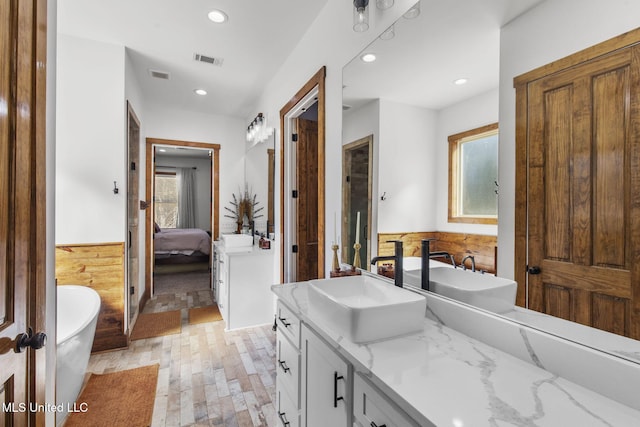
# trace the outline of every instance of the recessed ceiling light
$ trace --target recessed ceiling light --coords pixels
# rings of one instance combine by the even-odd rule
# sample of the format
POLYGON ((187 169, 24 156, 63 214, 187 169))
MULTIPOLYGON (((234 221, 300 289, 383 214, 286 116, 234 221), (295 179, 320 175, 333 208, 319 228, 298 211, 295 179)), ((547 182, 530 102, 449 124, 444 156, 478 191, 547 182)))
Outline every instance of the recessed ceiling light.
POLYGON ((207 94, 207 91, 203 89, 195 89, 194 92, 198 95, 199 95, 203 96, 207 94))
POLYGON ((361 56, 361 60, 368 63, 373 62, 376 60, 376 55, 372 53, 366 53, 361 56))
POLYGON ((455 82, 452 82, 456 85, 463 85, 467 83, 468 81, 468 79, 464 78, 460 78, 453 81, 455 82))
POLYGON ((208 17, 212 22, 217 23, 223 23, 227 21, 228 17, 223 11, 215 9, 216 10, 213 10, 208 13, 208 17))

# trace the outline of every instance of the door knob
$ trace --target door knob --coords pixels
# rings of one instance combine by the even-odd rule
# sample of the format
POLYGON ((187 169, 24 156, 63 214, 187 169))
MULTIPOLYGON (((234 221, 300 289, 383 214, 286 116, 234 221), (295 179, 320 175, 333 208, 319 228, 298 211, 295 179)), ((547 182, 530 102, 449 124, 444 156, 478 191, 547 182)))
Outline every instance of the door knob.
POLYGON ((536 275, 541 273, 541 268, 538 266, 531 266, 533 267, 529 267, 527 270, 529 274, 536 275))
POLYGON ((17 336, 15 340, 16 345, 14 349, 15 353, 20 353, 24 351, 27 347, 31 347, 32 349, 37 350, 45 346, 47 337, 45 333, 39 332, 34 334, 32 329, 30 327, 27 333, 22 333, 17 336))

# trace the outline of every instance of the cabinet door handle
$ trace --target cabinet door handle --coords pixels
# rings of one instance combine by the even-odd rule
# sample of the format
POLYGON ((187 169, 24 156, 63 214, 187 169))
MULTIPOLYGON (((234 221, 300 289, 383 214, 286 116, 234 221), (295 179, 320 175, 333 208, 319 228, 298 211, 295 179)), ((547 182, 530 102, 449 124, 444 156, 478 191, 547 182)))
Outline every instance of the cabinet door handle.
POLYGON ((283 370, 285 373, 289 371, 291 369, 286 366, 286 361, 278 360, 278 362, 280 366, 283 370))
POLYGON ((386 424, 383 424, 379 426, 373 421, 372 420, 370 426, 373 427, 386 427, 386 424))
POLYGON ((344 400, 344 396, 338 396, 338 380, 342 380, 345 378, 344 377, 340 375, 339 376, 337 371, 335 371, 334 374, 334 408, 337 408, 338 402, 338 401, 343 400, 344 400))
POLYGON ((278 415, 283 424, 284 427, 286 427, 290 425, 290 422, 287 421, 285 414, 285 412, 278 412, 278 415))
POLYGON ((279 319, 283 325, 287 328, 292 324, 288 322, 287 323, 286 318, 280 317, 279 317, 279 319))

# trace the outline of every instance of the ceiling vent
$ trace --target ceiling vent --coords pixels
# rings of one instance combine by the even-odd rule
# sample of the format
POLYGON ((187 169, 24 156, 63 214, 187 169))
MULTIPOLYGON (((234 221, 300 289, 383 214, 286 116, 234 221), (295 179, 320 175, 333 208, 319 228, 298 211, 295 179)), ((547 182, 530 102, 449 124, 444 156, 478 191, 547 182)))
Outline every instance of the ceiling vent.
POLYGON ((155 78, 167 80, 170 78, 170 74, 167 72, 156 70, 150 69, 148 70, 150 75, 155 78))
POLYGON ((217 66, 222 66, 223 62, 223 58, 216 58, 196 53, 194 55, 194 60, 205 63, 217 66))

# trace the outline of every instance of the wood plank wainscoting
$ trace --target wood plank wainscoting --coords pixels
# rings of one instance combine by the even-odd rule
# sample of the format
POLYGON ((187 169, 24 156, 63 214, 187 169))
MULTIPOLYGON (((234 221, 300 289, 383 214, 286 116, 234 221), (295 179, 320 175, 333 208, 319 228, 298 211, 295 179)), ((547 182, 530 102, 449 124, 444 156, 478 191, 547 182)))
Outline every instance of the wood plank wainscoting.
POLYGON ((79 285, 89 287, 97 291, 101 299, 101 306, 98 318, 92 352, 128 347, 127 336, 124 330, 125 310, 125 300, 124 289, 125 277, 124 242, 110 243, 56 245, 56 277, 58 285, 79 285))
MULTIPOLYGON (((497 270, 497 236, 473 234, 444 232, 407 232, 405 233, 378 233, 378 256, 384 256, 393 255, 394 249, 393 243, 387 243, 392 240, 402 240, 404 256, 421 256, 421 239, 437 239, 431 242, 430 248, 431 252, 445 251, 453 255, 458 265, 466 255, 470 255, 474 257, 477 270, 483 270, 494 275, 497 270)), ((446 262, 444 259, 438 261, 446 262)))

